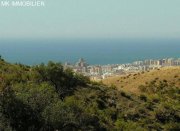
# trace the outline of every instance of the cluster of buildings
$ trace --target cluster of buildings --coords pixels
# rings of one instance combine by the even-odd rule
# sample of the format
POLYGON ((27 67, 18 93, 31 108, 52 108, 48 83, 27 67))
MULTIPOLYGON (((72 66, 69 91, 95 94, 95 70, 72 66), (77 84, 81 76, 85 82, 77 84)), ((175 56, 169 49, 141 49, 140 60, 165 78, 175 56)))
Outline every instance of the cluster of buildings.
POLYGON ((180 58, 178 59, 171 58, 156 60, 151 60, 153 59, 141 61, 136 61, 132 63, 124 64, 117 64, 99 65, 91 65, 87 64, 85 60, 82 57, 77 63, 73 64, 71 64, 66 62, 64 65, 67 68, 72 68, 75 72, 80 73, 86 76, 88 76, 92 79, 96 80, 100 80, 108 77, 122 75, 126 74, 133 73, 155 69, 167 66, 180 66, 180 58))

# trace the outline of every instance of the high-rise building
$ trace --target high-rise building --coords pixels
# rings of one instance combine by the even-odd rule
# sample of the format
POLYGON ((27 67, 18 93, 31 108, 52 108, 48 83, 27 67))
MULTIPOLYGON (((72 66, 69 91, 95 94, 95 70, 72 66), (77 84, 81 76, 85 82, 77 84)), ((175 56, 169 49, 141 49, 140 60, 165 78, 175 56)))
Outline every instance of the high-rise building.
POLYGON ((78 62, 76 64, 77 67, 87 67, 88 64, 87 64, 83 58, 80 58, 78 62))

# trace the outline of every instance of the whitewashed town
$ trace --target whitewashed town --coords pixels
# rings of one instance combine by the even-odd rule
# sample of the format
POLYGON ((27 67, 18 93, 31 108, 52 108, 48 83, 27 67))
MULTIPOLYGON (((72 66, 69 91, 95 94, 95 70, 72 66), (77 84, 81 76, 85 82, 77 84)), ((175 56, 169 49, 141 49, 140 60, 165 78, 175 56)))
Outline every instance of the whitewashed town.
POLYGON ((170 58, 155 60, 149 59, 151 60, 138 61, 132 62, 134 63, 121 64, 117 64, 99 65, 90 65, 82 58, 80 58, 79 61, 74 64, 69 63, 67 62, 64 64, 65 68, 69 68, 73 69, 74 72, 80 73, 86 76, 88 76, 92 79, 95 80, 99 80, 104 79, 108 77, 115 76, 124 75, 126 74, 139 72, 151 70, 169 66, 180 66, 180 58, 176 59, 174 58, 170 58))

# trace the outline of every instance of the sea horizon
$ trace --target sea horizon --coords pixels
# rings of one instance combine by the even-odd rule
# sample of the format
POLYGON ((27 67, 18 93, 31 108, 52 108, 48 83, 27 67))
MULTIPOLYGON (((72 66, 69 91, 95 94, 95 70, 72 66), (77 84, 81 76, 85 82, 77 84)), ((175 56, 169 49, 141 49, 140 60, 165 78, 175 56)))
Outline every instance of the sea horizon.
POLYGON ((34 65, 42 63, 46 63, 51 60, 52 61, 64 63, 66 62, 75 63, 79 58, 83 58, 91 65, 121 64, 130 63, 136 61, 142 61, 146 59, 152 59, 175 58, 180 58, 180 39, 129 39, 131 40, 125 39, 72 39, 68 40, 67 38, 63 40, 0 40, 0 55, 9 62, 14 63, 20 63, 28 65, 34 65))

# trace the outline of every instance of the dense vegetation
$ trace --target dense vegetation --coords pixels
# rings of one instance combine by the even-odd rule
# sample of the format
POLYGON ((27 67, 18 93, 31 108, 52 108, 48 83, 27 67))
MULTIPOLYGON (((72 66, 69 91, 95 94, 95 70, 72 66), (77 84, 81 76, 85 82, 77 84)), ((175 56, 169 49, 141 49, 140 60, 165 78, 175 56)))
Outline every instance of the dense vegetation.
POLYGON ((108 87, 100 83, 96 83, 89 80, 88 78, 78 74, 73 73, 70 69, 64 69, 60 63, 49 62, 47 65, 43 64, 31 67, 20 64, 10 64, 6 62, 0 57, 0 130, 15 130, 19 131, 30 130, 105 130, 138 130, 136 131, 145 130, 180 130, 180 88, 175 86, 173 83, 168 83, 168 81, 160 81, 157 79, 149 82, 145 85, 138 87, 143 92, 139 95, 132 94, 123 91, 119 91, 114 87, 108 87))

